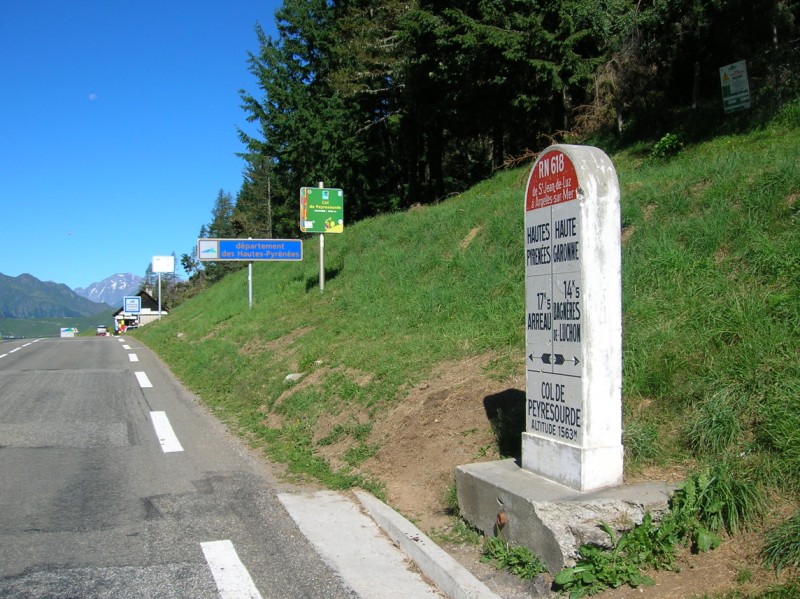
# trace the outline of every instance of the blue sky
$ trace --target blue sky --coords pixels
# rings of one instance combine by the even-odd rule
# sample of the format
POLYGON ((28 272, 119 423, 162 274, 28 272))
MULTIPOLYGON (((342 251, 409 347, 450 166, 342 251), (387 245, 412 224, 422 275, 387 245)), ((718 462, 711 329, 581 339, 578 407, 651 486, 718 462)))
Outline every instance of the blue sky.
POLYGON ((190 253, 202 225, 211 221, 210 213, 220 188, 235 196, 241 184, 243 161, 234 154, 244 149, 237 136, 237 127, 253 132, 241 107, 240 88, 257 94, 257 82, 247 69, 247 51, 258 52, 255 25, 259 22, 268 34, 274 34, 274 15, 280 0, 1 0, 0 5, 0 233, 4 242, 0 258, 0 273, 13 277, 26 272, 40 279, 65 284, 72 288, 84 287, 119 272, 143 275, 153 256, 190 253))

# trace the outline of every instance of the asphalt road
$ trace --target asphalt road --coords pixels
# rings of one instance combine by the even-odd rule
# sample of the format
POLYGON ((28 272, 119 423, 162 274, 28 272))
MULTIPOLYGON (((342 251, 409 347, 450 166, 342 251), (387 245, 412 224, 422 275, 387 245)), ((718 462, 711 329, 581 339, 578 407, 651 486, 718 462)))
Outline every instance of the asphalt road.
POLYGON ((351 598, 337 575, 323 563, 277 499, 272 482, 239 446, 232 442, 148 349, 130 338, 82 337, 70 339, 17 340, 0 344, 0 597, 34 598, 104 597, 351 598))

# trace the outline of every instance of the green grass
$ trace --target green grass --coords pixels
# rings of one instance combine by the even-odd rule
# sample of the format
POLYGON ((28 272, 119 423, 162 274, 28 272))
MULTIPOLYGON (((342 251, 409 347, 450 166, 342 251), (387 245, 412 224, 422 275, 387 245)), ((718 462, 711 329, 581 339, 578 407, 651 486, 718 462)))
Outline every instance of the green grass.
MULTIPOLYGON (((381 483, 364 476, 358 466, 381 447, 370 426, 441 362, 491 352, 496 357, 487 376, 514 376, 524 349, 523 199, 527 168, 502 172, 465 193, 432 206, 362 221, 325 238, 326 289, 318 290, 318 238, 305 239, 303 262, 254 265, 254 308, 248 309, 246 268, 174 309, 169 317, 137 332, 220 416, 298 476, 311 477, 337 488, 358 484, 381 490, 381 483), (321 458, 321 448, 341 448, 338 463, 321 458), (300 371, 308 377, 296 385, 283 382, 286 374, 300 371)), ((737 493, 764 486, 797 501, 800 489, 800 193, 800 108, 794 103, 767 128, 717 138, 653 160, 642 146, 612 155, 622 189, 623 264, 623 428, 628 472, 651 466, 722 464, 748 486, 728 490, 735 501, 722 527, 744 525, 737 493)), ((514 450, 497 434, 498 454, 514 450)))
POLYGON ((774 528, 768 532, 765 546, 762 552, 764 564, 779 571, 784 569, 793 571, 800 575, 800 511, 797 511, 790 519, 774 528))
POLYGON ((497 569, 506 571, 524 580, 530 580, 547 571, 543 565, 530 549, 524 546, 513 546, 496 537, 486 539, 483 548, 482 561, 493 564, 497 569))
POLYGON ((326 292, 318 289, 318 246, 315 238, 305 240, 303 263, 254 265, 254 308, 248 310, 246 270, 240 271, 174 310, 167 319, 138 331, 139 336, 161 354, 174 370, 225 419, 271 453, 318 478, 319 465, 296 447, 299 439, 308 443, 307 453, 314 457, 320 447, 343 441, 342 458, 353 470, 379 447, 367 435, 377 415, 397 402, 414 385, 423 380, 438 362, 496 350, 500 357, 490 368, 501 376, 512 373, 512 357, 523 344, 524 283, 517 253, 522 227, 519 171, 504 173, 468 194, 433 207, 359 222, 340 235, 326 235, 326 292), (313 386, 285 384, 286 374, 300 371, 317 378, 313 386), (268 411, 280 417, 281 429, 270 429, 262 424, 268 411), (470 244, 460 244, 476 228, 470 244), (324 427, 327 433, 315 438, 315 431, 324 427), (348 431, 345 421, 361 425, 348 431), (335 417, 338 425, 326 425, 335 417))

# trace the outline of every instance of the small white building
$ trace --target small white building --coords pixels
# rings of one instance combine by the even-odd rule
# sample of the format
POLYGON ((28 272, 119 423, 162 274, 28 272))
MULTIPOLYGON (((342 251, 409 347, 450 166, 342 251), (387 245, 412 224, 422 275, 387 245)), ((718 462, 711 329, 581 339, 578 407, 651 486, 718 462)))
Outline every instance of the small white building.
POLYGON ((125 312, 122 307, 114 313, 114 327, 115 331, 119 331, 124 324, 124 328, 138 328, 156 320, 168 314, 168 308, 162 304, 159 311, 158 301, 145 291, 140 291, 136 295, 141 298, 141 309, 139 313, 125 312))

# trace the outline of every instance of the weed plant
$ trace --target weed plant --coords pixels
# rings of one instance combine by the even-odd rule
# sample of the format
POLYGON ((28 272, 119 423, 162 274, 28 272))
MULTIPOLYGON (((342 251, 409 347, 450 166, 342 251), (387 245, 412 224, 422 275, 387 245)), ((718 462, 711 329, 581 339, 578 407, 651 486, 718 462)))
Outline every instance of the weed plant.
POLYGON ((675 155, 681 151, 683 147, 683 144, 678 135, 673 133, 667 133, 659 141, 655 143, 651 151, 651 158, 655 160, 663 160, 675 155))
POLYGON ((653 580, 642 573, 638 556, 633 548, 629 549, 629 539, 633 539, 632 533, 624 533, 617 539, 612 528, 603 522, 600 527, 609 535, 613 547, 610 551, 593 545, 583 545, 579 550, 579 555, 576 566, 563 570, 555 576, 554 583, 559 590, 569 593, 570 599, 576 599, 588 595, 593 595, 608 589, 628 585, 632 587, 649 586, 653 585, 653 580))
POLYGON ((457 488, 454 480, 447 485, 442 494, 441 502, 444 507, 444 511, 449 517, 449 523, 440 529, 434 530, 430 533, 431 538, 438 542, 455 544, 460 545, 479 545, 483 538, 483 534, 460 517, 460 509, 457 496, 457 488))
POLYGON ((453 518, 447 526, 431 531, 430 536, 436 543, 447 543, 455 545, 480 546, 484 538, 481 532, 476 529, 460 518, 453 518))
POLYGON ((512 546, 498 537, 490 537, 485 540, 482 555, 481 561, 493 564, 497 569, 506 571, 524 580, 531 580, 539 574, 548 571, 530 549, 524 546, 512 546))
POLYGON ((695 473, 672 495, 669 512, 656 524, 649 513, 645 514, 642 523, 616 537, 609 524, 601 523, 601 529, 609 535, 612 548, 608 550, 594 545, 582 545, 576 565, 557 574, 554 581, 559 590, 569 593, 570 599, 575 599, 625 585, 633 587, 652 584, 653 580, 644 574, 647 569, 674 570, 677 545, 690 543, 694 551, 705 552, 719 547, 721 531, 735 532, 754 522, 763 514, 764 500, 757 486, 736 480, 724 464, 705 471, 695 473))
POLYGON ((726 462, 719 462, 708 469, 694 474, 688 478, 672 496, 669 514, 665 520, 676 524, 678 537, 690 539, 697 550, 704 551, 714 548, 719 544, 718 534, 724 531, 733 534, 749 527, 764 515, 766 504, 764 494, 759 484, 751 480, 741 479, 734 476, 731 466, 726 462))
POLYGON ((456 517, 460 516, 460 508, 457 495, 457 486, 455 480, 446 487, 442 497, 442 503, 444 506, 445 511, 449 516, 456 517))

